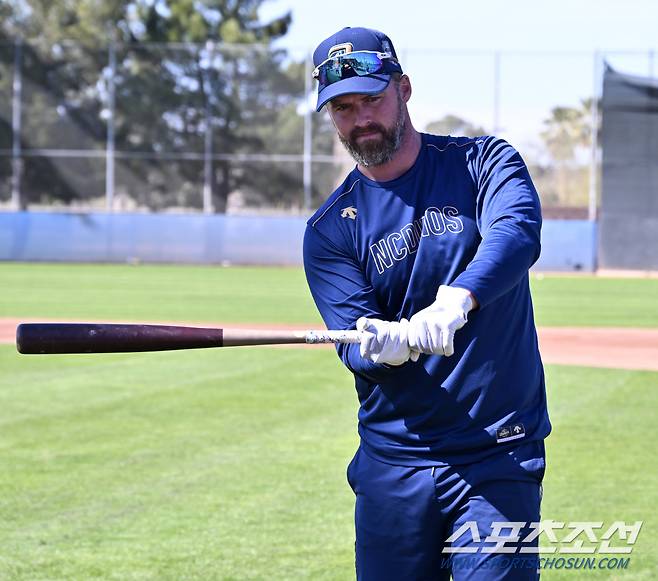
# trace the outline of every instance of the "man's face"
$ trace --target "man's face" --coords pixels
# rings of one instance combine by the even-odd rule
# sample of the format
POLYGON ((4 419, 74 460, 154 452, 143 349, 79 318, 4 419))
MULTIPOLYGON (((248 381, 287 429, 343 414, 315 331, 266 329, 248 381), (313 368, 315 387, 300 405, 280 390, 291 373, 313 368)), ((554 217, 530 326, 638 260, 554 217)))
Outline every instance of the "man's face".
POLYGON ((405 103, 400 93, 399 84, 392 80, 384 91, 376 95, 351 94, 335 98, 328 104, 329 112, 338 134, 340 140, 357 163, 365 167, 380 166, 391 160, 400 147, 405 126, 406 114, 405 103))

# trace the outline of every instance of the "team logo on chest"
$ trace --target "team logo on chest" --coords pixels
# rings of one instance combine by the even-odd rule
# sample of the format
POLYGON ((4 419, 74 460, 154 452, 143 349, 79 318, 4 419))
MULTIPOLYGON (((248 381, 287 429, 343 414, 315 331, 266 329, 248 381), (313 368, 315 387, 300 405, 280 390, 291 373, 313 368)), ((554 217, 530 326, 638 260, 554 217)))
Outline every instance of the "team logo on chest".
POLYGON ((350 207, 343 208, 341 211, 341 217, 344 218, 348 218, 354 220, 356 219, 357 213, 357 209, 352 206, 348 206, 350 207))
POLYGON ((446 206, 442 208, 432 207, 427 209, 422 217, 404 226, 399 230, 391 233, 369 247, 370 254, 379 274, 392 267, 397 261, 401 261, 417 251, 422 238, 447 235, 456 235, 463 231, 464 226, 457 209, 452 206, 446 206))

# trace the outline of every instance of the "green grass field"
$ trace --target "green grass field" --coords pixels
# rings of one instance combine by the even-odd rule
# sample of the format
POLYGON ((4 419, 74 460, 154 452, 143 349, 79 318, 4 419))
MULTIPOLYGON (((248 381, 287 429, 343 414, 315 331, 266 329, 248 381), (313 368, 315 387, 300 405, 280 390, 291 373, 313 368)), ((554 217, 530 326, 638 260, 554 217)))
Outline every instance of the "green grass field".
MULTIPOLYGON (((96 318, 137 320, 314 323, 321 322, 307 288, 302 270, 291 268, 210 267, 174 266, 76 265, 1 263, 0 268, 0 317, 96 318)), ((533 276, 531 280, 538 324, 556 326, 615 326, 658 327, 658 279, 608 279, 584 276, 574 277, 539 277, 533 276)))
MULTIPOLYGON (((9 344, 0 347, 0 580, 93 579, 207 580, 212 579, 353 579, 353 497, 345 480, 345 468, 356 446, 356 400, 350 376, 330 349, 246 348, 163 353, 40 357, 19 356, 9 344)), ((560 521, 645 521, 627 571, 545 571, 543 579, 595 578, 633 580, 658 578, 658 477, 654 448, 657 441, 658 373, 547 366, 547 385, 554 432, 547 441, 548 464, 542 518, 560 521)), ((1 317, 313 323, 318 321, 299 269, 94 266, 0 264, 1 317)), ((538 322, 544 324, 658 326, 655 304, 658 281, 547 277, 533 282, 538 322)))

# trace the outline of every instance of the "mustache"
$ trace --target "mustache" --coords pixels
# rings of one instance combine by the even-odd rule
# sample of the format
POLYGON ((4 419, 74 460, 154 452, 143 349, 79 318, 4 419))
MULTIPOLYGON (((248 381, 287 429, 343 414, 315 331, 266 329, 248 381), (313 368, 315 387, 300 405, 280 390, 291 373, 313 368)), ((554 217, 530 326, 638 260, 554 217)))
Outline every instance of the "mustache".
POLYGON ((354 128, 350 134, 350 139, 353 140, 362 135, 366 135, 375 132, 385 135, 386 133, 384 127, 378 124, 374 123, 367 126, 363 128, 354 128))

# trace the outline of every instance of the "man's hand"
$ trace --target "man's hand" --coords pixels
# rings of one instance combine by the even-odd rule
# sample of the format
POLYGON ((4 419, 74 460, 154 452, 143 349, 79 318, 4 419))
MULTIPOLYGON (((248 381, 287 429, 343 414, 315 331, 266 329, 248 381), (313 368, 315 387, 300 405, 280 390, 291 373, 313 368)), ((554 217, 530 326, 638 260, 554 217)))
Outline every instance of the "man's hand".
POLYGON ((362 317, 357 320, 356 329, 362 332, 360 347, 360 353, 363 358, 368 359, 376 363, 384 363, 395 366, 401 365, 410 359, 415 362, 419 356, 418 352, 410 350, 407 338, 408 321, 404 318, 399 322, 390 322, 377 319, 370 319, 362 317))
POLYGON ((454 334, 466 324, 468 312, 476 306, 470 291, 461 288, 441 285, 438 290, 435 302, 412 316, 408 326, 408 342, 411 349, 424 353, 451 356, 454 352, 454 334))

